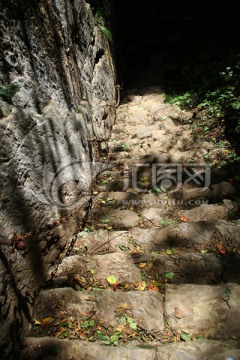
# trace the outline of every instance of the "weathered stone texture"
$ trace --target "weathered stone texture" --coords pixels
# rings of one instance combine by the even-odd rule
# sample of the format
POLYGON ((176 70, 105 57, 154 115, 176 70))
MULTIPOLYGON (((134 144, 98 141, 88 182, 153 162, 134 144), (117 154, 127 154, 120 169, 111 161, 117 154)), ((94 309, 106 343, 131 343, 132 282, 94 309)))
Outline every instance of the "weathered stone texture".
POLYGON ((0 152, 1 216, 1 233, 0 242, 5 245, 1 248, 0 259, 1 304, 2 312, 0 321, 5 330, 1 332, 0 348, 6 350, 6 355, 11 350, 7 345, 9 341, 8 333, 11 332, 13 341, 17 333, 16 318, 27 315, 28 308, 40 286, 46 281, 50 268, 62 252, 67 241, 78 231, 82 217, 80 212, 76 212, 55 229, 47 230, 46 225, 67 216, 87 199, 82 194, 90 185, 93 173, 90 163, 98 160, 94 138, 107 138, 114 119, 115 106, 114 69, 108 43, 101 32, 94 26, 91 11, 88 4, 83 0, 68 2, 62 0, 24 1, 1 1, 0 22, 1 43, 0 48, 0 84, 4 86, 11 83, 19 84, 20 90, 10 99, 0 99, 0 128, 2 143, 0 152), (30 233, 35 232, 23 245, 25 252, 18 250, 11 252, 11 240, 14 235, 30 233), (7 269, 11 261, 13 265, 11 270, 7 269))

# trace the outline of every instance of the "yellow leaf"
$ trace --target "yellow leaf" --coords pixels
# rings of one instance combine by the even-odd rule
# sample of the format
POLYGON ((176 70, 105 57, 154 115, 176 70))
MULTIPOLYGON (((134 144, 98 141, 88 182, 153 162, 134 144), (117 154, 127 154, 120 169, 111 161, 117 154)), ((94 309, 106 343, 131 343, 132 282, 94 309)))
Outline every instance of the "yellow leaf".
POLYGON ((41 322, 35 319, 34 320, 34 325, 41 325, 41 322))
POLYGON ((144 268, 147 264, 148 263, 140 263, 139 266, 140 268, 144 268))
POLYGON ((109 276, 107 279, 108 283, 112 285, 116 284, 117 283, 117 279, 113 276, 109 276))
POLYGON ((137 282, 133 285, 135 285, 135 289, 139 291, 144 291, 145 290, 147 285, 146 284, 146 283, 142 281, 143 282, 137 282))
POLYGON ((132 207, 131 206, 129 210, 131 211, 134 211, 134 208, 132 207))
POLYGON ((48 318, 44 318, 41 323, 42 326, 44 326, 48 324, 52 323, 53 319, 52 317, 46 317, 48 318))

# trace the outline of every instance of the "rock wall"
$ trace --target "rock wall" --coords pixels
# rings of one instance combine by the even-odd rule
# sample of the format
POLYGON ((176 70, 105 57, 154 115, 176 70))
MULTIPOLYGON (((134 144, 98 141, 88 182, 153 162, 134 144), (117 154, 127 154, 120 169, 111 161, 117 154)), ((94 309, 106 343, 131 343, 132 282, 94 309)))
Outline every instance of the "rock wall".
POLYGON ((107 138, 115 117, 115 73, 108 44, 103 34, 94 26, 91 11, 88 4, 83 0, 0 0, 0 84, 4 89, 7 84, 17 84, 21 89, 12 96, 0 97, 0 129, 2 142, 0 153, 1 212, 0 255, 0 303, 1 307, 0 324, 1 328, 0 349, 4 359, 14 357, 31 317, 31 305, 41 286, 49 279, 51 270, 55 269, 57 261, 66 251, 66 245, 81 226, 88 198, 87 191, 91 183, 95 167, 91 165, 99 160, 96 146, 99 140, 107 138))

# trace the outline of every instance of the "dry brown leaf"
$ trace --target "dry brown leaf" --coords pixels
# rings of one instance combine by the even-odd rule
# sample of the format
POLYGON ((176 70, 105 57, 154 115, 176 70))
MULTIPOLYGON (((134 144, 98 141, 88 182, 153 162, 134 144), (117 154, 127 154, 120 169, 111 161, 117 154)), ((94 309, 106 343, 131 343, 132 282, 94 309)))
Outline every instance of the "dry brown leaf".
POLYGON ((150 284, 148 287, 149 292, 150 291, 154 291, 159 292, 159 288, 154 284, 150 284))
POLYGON ((62 327, 55 335, 55 337, 59 337, 62 333, 66 331, 66 330, 67 329, 62 327))
POLYGON ((117 326, 115 330, 121 332, 125 330, 126 328, 126 323, 122 324, 119 324, 121 325, 117 326))
POLYGON ((44 326, 53 322, 53 318, 51 317, 46 317, 48 318, 44 318, 41 323, 42 326, 44 326))
POLYGON ((122 303, 124 304, 121 304, 117 307, 118 311, 121 310, 131 310, 132 308, 131 304, 127 303, 122 303))
POLYGON ((147 270, 149 271, 153 268, 153 264, 151 262, 149 265, 148 263, 147 270))
POLYGON ((189 222, 189 219, 183 216, 180 216, 179 219, 184 222, 189 222))

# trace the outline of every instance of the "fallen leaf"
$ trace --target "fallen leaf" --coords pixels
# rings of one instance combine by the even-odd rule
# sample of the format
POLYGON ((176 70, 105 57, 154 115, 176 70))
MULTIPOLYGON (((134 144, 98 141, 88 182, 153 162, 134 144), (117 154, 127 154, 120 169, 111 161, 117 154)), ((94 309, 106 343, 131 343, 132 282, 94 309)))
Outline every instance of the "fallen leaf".
POLYGON ((155 285, 154 284, 150 284, 148 287, 149 292, 150 291, 154 291, 159 292, 159 288, 155 285))
POLYGON ((113 289, 116 290, 116 288, 117 288, 119 284, 122 284, 118 281, 114 284, 113 285, 113 289))
POLYGON ((143 280, 142 282, 138 282, 134 283, 135 289, 136 290, 140 291, 144 291, 145 290, 147 285, 146 284, 143 280))
POLYGON ((104 224, 110 223, 108 222, 111 221, 107 218, 104 218, 104 220, 103 218, 101 222, 104 224))
POLYGON ((179 219, 183 222, 189 222, 189 219, 183 216, 180 216, 179 219))
POLYGON ((187 342, 191 340, 190 334, 186 333, 182 333, 180 336, 180 337, 183 341, 187 342))
POLYGON ((221 243, 217 243, 216 246, 219 251, 223 250, 222 249, 222 244, 221 243))
POLYGON ((126 327, 126 323, 127 322, 123 323, 117 326, 115 330, 120 332, 124 331, 124 330, 126 327))
POLYGON ((107 279, 108 283, 112 285, 116 284, 117 283, 117 279, 113 276, 109 276, 107 279))
POLYGON ((44 318, 41 323, 42 326, 44 326, 48 324, 52 323, 53 319, 52 317, 46 317, 48 318, 44 318))
POLYGON ((131 211, 134 211, 134 208, 132 207, 131 206, 129 210, 131 211))
POLYGON ((61 328, 55 335, 55 337, 58 337, 66 331, 66 329, 65 328, 61 328))
POLYGON ((35 319, 34 320, 34 325, 41 325, 41 322, 35 319))
POLYGON ((142 268, 143 268, 148 264, 146 263, 139 263, 139 267, 142 268))
POLYGON ((221 250, 220 249, 219 254, 224 255, 226 254, 226 250, 221 250))
POLYGON ((228 298, 232 297, 231 296, 231 289, 229 288, 227 288, 225 292, 225 296, 228 298))
POLYGON ((100 333, 99 332, 97 336, 98 340, 103 341, 107 340, 106 339, 106 336, 104 334, 100 333))
POLYGON ((131 310, 132 308, 131 304, 130 304, 126 302, 126 303, 121 304, 117 307, 118 311, 121 310, 131 310))
POLYGON ((175 274, 173 272, 169 272, 165 274, 165 278, 170 280, 174 278, 175 274))
POLYGON ((149 265, 148 263, 147 270, 149 271, 153 268, 153 264, 151 262, 149 265))
POLYGON ((172 250, 170 249, 166 249, 166 254, 168 255, 172 255, 172 250))
POLYGON ((67 321, 60 323, 60 326, 63 327, 68 327, 69 326, 69 322, 67 321))

